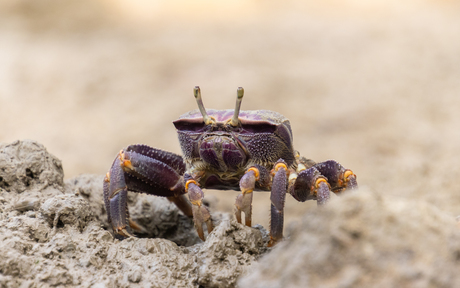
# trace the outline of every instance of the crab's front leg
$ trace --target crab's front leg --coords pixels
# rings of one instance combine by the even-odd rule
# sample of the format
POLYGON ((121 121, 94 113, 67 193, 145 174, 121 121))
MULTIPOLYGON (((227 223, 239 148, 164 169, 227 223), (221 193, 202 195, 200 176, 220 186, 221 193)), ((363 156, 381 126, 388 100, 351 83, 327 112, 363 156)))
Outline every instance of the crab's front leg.
POLYGON ((127 206, 127 186, 123 171, 116 159, 113 164, 109 172, 106 176, 103 183, 104 199, 108 220, 108 221, 112 226, 113 231, 116 236, 119 235, 123 237, 127 237, 131 236, 127 229, 126 225, 129 212, 127 206))
POLYGON ((207 229, 209 234, 213 230, 213 226, 210 214, 208 208, 204 205, 202 201, 204 197, 204 193, 198 185, 196 181, 189 175, 185 173, 184 177, 186 182, 185 185, 185 190, 189 197, 192 207, 193 218, 197 232, 200 238, 205 242, 205 239, 202 224, 206 222, 207 229))
POLYGON ((235 215, 238 223, 242 223, 242 211, 245 215, 245 225, 251 227, 252 225, 252 206, 253 192, 257 182, 260 187, 268 187, 270 179, 269 171, 262 166, 258 165, 251 165, 240 180, 239 184, 241 192, 237 197, 235 203, 235 215))
POLYGON ((143 193, 166 197, 176 204, 187 216, 192 216, 192 210, 190 204, 183 194, 185 194, 184 180, 182 175, 185 170, 185 165, 181 157, 175 154, 143 145, 132 145, 121 151, 113 163, 109 172, 105 178, 103 187, 104 191, 104 200, 107 212, 109 224, 111 223, 114 233, 122 237, 126 237, 131 236, 127 224, 128 222, 131 228, 136 228, 136 224, 129 220, 129 214, 127 206, 127 190, 143 193))

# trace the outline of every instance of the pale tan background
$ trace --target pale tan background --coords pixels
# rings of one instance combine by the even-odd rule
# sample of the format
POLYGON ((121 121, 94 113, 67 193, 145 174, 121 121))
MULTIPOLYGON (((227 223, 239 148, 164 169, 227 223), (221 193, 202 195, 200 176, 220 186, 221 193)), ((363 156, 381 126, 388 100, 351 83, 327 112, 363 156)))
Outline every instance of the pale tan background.
MULTIPOLYGON (((180 153, 172 121, 181 114, 196 107, 192 92, 194 85, 201 85, 205 107, 221 109, 234 107, 236 88, 243 85, 246 92, 242 108, 276 110, 291 119, 295 146, 304 155, 318 161, 333 158, 355 171, 360 185, 397 197, 428 200, 452 215, 460 215, 460 132, 460 1, 241 1, 232 1, 64 0, 0 1, 0 142, 11 142, 17 139, 34 139, 44 144, 50 152, 62 159, 67 179, 82 173, 105 174, 117 152, 128 144, 141 143, 180 153)), ((256 194, 255 222, 268 226, 268 194, 256 194)), ((231 211, 236 193, 208 191, 220 209, 231 211)), ((294 220, 307 209, 314 209, 314 203, 301 204, 288 197, 287 222, 294 220)))

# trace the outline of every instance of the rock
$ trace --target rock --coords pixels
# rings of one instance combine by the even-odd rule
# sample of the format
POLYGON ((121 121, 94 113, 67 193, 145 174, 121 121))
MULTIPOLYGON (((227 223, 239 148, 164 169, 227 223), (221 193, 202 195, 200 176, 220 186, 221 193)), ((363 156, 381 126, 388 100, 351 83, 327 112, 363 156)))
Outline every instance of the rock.
POLYGON ((269 239, 263 237, 263 233, 259 230, 242 225, 231 219, 231 215, 225 214, 221 222, 208 237, 205 243, 199 249, 197 253, 199 284, 204 287, 234 287, 240 275, 247 273, 251 266, 264 251, 269 239))
POLYGON ((31 140, 25 140, 23 141, 18 141, 8 144, 0 143, 0 187, 8 191, 12 191, 20 193, 28 189, 34 189, 41 190, 49 186, 54 187, 61 190, 63 186, 63 180, 64 174, 61 161, 47 151, 43 145, 31 140))
POLYGON ((39 199, 34 197, 25 197, 27 198, 22 198, 14 203, 13 208, 18 211, 23 212, 31 210, 38 210, 41 204, 39 199))
POLYGON ((137 223, 144 227, 146 233, 139 236, 151 238, 162 238, 170 240, 181 246, 190 246, 202 242, 198 236, 192 220, 183 214, 173 203, 169 202, 166 198, 158 197, 152 195, 138 194, 133 203, 128 204, 131 218, 137 223))
POLYGON ((105 206, 104 206, 102 185, 104 176, 100 175, 88 174, 82 174, 72 178, 65 181, 65 192, 69 194, 77 194, 87 201, 89 203, 92 213, 97 221, 102 223, 103 227, 109 228, 105 206))
POLYGON ((88 202, 84 199, 75 195, 69 194, 67 195, 61 195, 55 196, 47 200, 41 205, 40 212, 52 227, 56 228, 59 223, 77 226, 81 231, 89 221, 93 220, 93 215, 88 202))
POLYGON ((204 243, 199 239, 191 221, 165 198, 135 193, 128 193, 128 202, 131 218, 139 223, 146 229, 146 233, 140 236, 149 238, 129 238, 121 241, 114 238, 108 225, 103 199, 102 186, 103 176, 86 174, 67 180, 64 188, 62 180, 63 175, 59 160, 48 154, 42 145, 32 141, 17 141, 3 149, 0 155, 12 160, 8 169, 3 170, 2 179, 5 190, 0 191, 0 264, 0 287, 47 287, 51 286, 88 287, 235 287, 238 277, 247 272, 259 256, 266 252, 267 232, 259 227, 251 228, 235 223, 230 215, 217 212, 212 214, 215 228, 204 243), (28 166, 34 177, 21 176, 28 166), (39 170, 38 162, 44 163, 39 170))
POLYGON ((313 210, 305 215, 300 223, 293 227, 290 238, 276 246, 271 253, 260 259, 253 272, 239 281, 240 287, 460 287, 460 233, 454 218, 444 213, 428 203, 389 198, 366 189, 362 189, 354 193, 350 193, 338 198, 322 209, 313 210))

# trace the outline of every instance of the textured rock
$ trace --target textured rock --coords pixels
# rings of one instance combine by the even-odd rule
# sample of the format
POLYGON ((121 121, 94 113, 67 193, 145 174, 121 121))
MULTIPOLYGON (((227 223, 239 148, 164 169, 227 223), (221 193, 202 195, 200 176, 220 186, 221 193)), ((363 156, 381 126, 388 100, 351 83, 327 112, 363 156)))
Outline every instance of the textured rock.
POLYGON ((68 194, 66 195, 61 195, 55 196, 47 200, 41 205, 40 212, 42 215, 54 229, 58 227, 59 223, 77 226, 79 229, 83 229, 92 218, 92 212, 89 203, 84 199, 75 195, 68 194))
POLYGON ((323 209, 314 210, 304 216, 301 223, 293 227, 290 239, 280 244, 270 253, 261 259, 254 271, 240 282, 240 287, 460 287, 460 276, 458 272, 460 268, 460 232, 454 218, 444 213, 428 203, 413 201, 409 202, 383 196, 362 188, 358 192, 348 194, 338 198, 323 209))
POLYGON ((142 237, 116 240, 107 228, 107 221, 102 196, 102 175, 81 175, 62 183, 62 175, 53 163, 60 163, 39 144, 31 141, 17 142, 3 146, 2 155, 15 155, 3 171, 2 180, 9 190, 0 189, 0 287, 47 287, 51 286, 118 287, 371 287, 460 287, 460 277, 457 272, 460 268, 460 232, 455 218, 444 213, 427 202, 396 199, 364 189, 338 197, 321 209, 314 209, 305 215, 301 222, 288 228, 286 240, 267 253, 268 233, 259 226, 251 228, 236 223, 230 215, 216 212, 212 215, 216 226, 205 242, 198 239, 191 221, 165 198, 129 193, 128 204, 132 218, 146 228, 147 232, 142 237), (28 166, 35 176, 25 182, 24 168, 28 166))
POLYGON ((240 275, 246 274, 259 256, 265 251, 269 238, 265 232, 261 231, 241 225, 230 219, 229 215, 226 213, 219 226, 215 228, 204 244, 200 246, 197 252, 197 259, 199 280, 198 283, 204 287, 234 287, 240 275))
POLYGON ((122 241, 114 239, 113 235, 102 227, 108 227, 102 195, 102 175, 82 175, 66 181, 65 188, 58 168, 48 163, 61 163, 47 153, 41 144, 30 141, 16 142, 2 147, 16 155, 2 175, 9 190, 0 190, 0 266, 0 287, 47 287, 51 286, 120 287, 234 287, 239 276, 246 273, 256 259, 267 250, 268 234, 261 227, 249 228, 234 222, 228 214, 213 213, 216 226, 205 243, 199 239, 191 221, 166 199, 149 195, 129 194, 128 200, 131 217, 146 228, 146 234, 140 236, 156 238, 130 238, 122 241), (25 181, 20 176, 27 166, 38 176, 25 181))
POLYGON ((63 180, 64 174, 61 161, 54 156, 47 152, 44 146, 32 140, 25 140, 23 141, 18 141, 8 144, 0 144, 0 187, 8 191, 22 192, 28 189, 35 189, 40 190, 50 186, 57 188, 62 189, 63 185, 63 180))
POLYGON ((102 185, 104 177, 103 175, 84 174, 74 177, 65 181, 65 192, 81 196, 83 198, 88 202, 93 215, 97 221, 102 223, 105 228, 108 228, 107 216, 103 200, 103 194, 102 185))

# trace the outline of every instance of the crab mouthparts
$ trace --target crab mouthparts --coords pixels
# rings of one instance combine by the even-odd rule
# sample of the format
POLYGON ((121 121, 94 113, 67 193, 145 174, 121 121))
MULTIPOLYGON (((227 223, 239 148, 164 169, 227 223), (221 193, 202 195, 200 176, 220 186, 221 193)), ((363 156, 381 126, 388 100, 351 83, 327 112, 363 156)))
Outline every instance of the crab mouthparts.
POLYGON ((246 163, 247 158, 243 150, 233 141, 228 137, 224 137, 214 136, 216 137, 211 137, 202 142, 199 153, 202 160, 207 163, 215 169, 222 172, 228 171, 232 171, 236 170, 240 167, 246 163))

